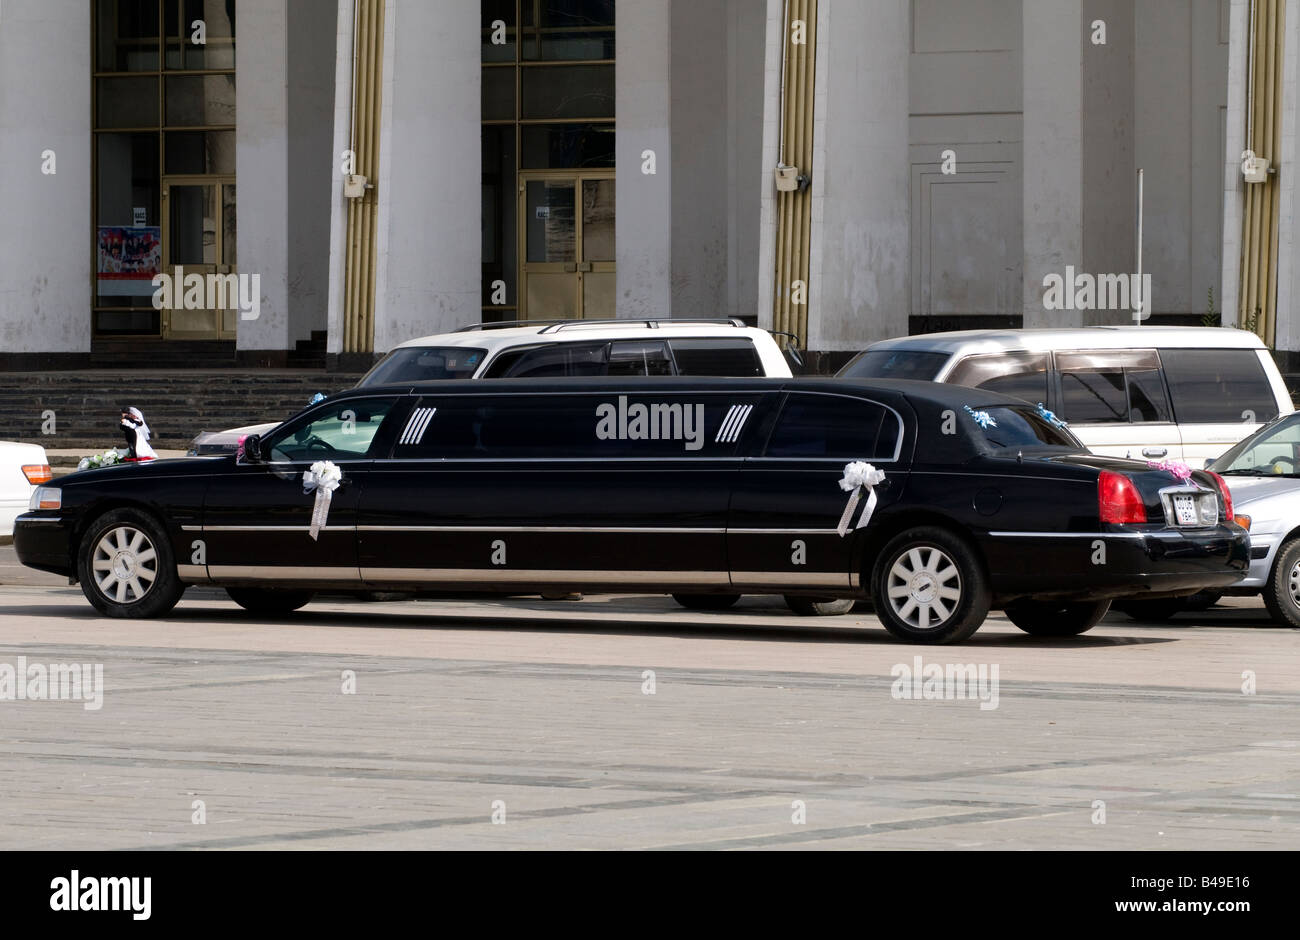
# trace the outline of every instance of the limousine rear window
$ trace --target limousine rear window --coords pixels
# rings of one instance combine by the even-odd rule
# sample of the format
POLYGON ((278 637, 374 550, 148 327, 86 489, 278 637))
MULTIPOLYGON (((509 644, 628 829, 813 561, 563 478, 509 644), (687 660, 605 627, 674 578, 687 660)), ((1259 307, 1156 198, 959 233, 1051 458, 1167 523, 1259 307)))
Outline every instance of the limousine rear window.
POLYGON ((363 377, 358 386, 380 385, 435 380, 471 378, 482 363, 486 353, 486 349, 454 346, 450 347, 410 347, 393 350, 363 377))
POLYGON ((1046 420, 1030 409, 1011 406, 994 406, 981 409, 993 420, 983 430, 984 439, 991 448, 1001 450, 1015 448, 1057 447, 1079 450, 1084 447, 1072 434, 1046 420))
POLYGON ((866 350, 840 370, 839 376, 847 378, 882 378, 933 381, 950 357, 950 353, 913 350, 866 350))

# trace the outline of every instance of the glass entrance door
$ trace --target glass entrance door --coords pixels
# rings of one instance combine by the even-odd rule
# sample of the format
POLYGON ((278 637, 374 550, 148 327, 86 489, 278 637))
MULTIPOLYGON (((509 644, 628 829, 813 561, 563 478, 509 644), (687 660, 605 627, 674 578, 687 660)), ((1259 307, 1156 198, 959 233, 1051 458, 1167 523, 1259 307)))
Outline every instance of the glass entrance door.
POLYGON ((615 317, 615 182, 613 171, 585 171, 529 173, 520 174, 520 319, 609 318, 615 317))
POLYGON ((238 318, 239 291, 237 277, 235 226, 236 187, 233 179, 199 178, 164 178, 162 189, 163 247, 163 269, 172 279, 172 302, 162 309, 163 337, 171 339, 234 339, 238 318))

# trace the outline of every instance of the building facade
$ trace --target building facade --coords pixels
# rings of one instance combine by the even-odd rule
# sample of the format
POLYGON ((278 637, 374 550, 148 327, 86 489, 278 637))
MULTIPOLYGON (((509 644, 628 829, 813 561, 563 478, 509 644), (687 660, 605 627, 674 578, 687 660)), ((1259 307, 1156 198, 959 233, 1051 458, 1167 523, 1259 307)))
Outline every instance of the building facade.
POLYGON ((141 362, 361 368, 400 341, 482 321, 584 317, 733 317, 795 334, 826 368, 875 340, 915 332, 982 326, 1057 326, 1133 322, 1137 296, 1119 297, 1115 284, 1151 285, 1137 313, 1160 322, 1221 322, 1256 329, 1287 359, 1300 352, 1300 321, 1290 309, 1300 287, 1294 189, 1287 172, 1296 147, 1298 0, 493 0, 8 0, 0 10, 0 188, 9 224, 0 242, 0 365, 13 371, 141 362), (1245 150, 1270 162, 1243 173, 1245 150))

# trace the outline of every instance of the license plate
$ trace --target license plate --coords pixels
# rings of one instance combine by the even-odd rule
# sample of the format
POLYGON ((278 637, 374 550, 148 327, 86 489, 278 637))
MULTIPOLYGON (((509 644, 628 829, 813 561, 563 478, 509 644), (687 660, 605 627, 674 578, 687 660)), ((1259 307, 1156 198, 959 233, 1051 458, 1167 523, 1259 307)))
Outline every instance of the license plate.
POLYGON ((1187 526, 1194 526, 1199 524, 1199 518, 1194 496, 1189 495, 1173 495, 1173 503, 1177 524, 1187 526))

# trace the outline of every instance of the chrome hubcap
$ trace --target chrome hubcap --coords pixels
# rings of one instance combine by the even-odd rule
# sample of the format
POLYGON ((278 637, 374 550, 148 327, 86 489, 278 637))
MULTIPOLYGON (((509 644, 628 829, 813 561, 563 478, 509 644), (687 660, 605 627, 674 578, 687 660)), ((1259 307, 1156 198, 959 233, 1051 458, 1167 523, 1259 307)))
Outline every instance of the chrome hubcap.
POLYGON ((133 603, 142 599, 152 587, 157 577, 157 557, 155 548, 145 533, 131 526, 120 526, 107 531, 96 544, 92 561, 92 572, 99 591, 105 597, 118 603, 133 603))
POLYGON ((890 569, 887 581, 888 602, 896 616, 911 627, 922 630, 939 627, 952 616, 961 598, 962 586, 959 571, 950 558, 941 550, 932 546, 924 546, 909 549, 898 557, 890 569))
POLYGON ((1296 562, 1290 570, 1288 577, 1288 588, 1291 601, 1296 607, 1300 607, 1300 562, 1296 562))

